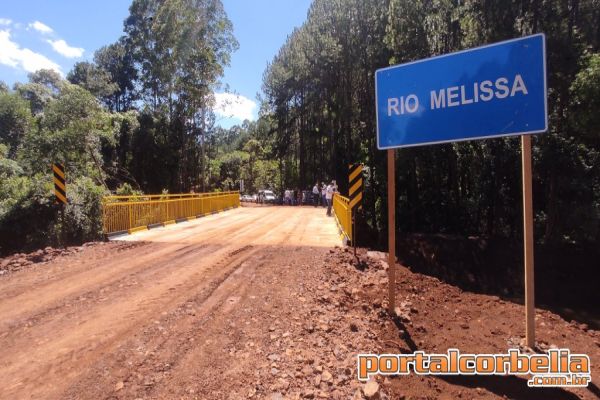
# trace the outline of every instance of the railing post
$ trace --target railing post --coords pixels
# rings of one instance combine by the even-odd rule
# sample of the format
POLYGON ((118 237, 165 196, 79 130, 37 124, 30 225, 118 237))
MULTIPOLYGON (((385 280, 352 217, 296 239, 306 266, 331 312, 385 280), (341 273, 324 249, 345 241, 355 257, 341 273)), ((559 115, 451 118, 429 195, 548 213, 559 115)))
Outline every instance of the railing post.
POLYGON ((352 242, 352 245, 355 246, 354 241, 353 233, 354 227, 352 223, 352 210, 349 203, 347 203, 346 206, 346 214, 348 229, 349 233, 348 231, 349 238, 352 242))
POLYGON ((128 205, 129 223, 129 228, 127 229, 132 229, 133 227, 133 223, 132 208, 131 204, 128 205))
POLYGON ((102 218, 103 232, 107 232, 107 224, 106 207, 104 201, 102 203, 102 218))

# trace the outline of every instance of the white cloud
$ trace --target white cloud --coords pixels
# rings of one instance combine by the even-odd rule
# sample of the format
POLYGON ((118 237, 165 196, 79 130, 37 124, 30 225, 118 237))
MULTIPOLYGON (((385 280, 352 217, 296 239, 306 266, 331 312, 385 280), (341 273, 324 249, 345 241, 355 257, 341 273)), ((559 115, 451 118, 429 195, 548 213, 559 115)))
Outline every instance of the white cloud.
POLYGON ((8 26, 12 24, 12 20, 10 19, 4 18, 0 18, 0 26, 8 26))
POLYGON ((35 22, 29 24, 29 28, 32 28, 39 32, 43 34, 49 34, 53 32, 53 29, 39 21, 33 21, 35 22))
POLYGON ((32 51, 26 48, 22 48, 16 43, 11 40, 9 30, 0 30, 0 64, 7 65, 14 68, 20 68, 28 72, 34 72, 40 69, 51 69, 56 71, 62 75, 62 72, 60 66, 41 54, 32 51))
POLYGON ((59 39, 61 40, 46 40, 53 48, 56 52, 68 58, 78 58, 83 56, 84 50, 83 48, 72 47, 67 44, 65 40, 59 39))
POLYGON ((254 109, 258 106, 255 102, 243 96, 229 93, 215 93, 215 97, 216 103, 214 109, 215 113, 226 118, 235 118, 242 121, 247 119, 250 120, 255 120, 254 109))

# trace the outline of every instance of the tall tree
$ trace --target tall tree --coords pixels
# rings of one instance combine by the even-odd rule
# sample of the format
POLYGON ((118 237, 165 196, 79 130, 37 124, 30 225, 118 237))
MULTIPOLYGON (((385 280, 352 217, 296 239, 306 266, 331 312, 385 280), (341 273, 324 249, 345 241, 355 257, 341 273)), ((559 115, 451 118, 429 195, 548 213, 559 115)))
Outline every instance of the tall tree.
POLYGON ((103 95, 102 99, 111 111, 120 112, 127 111, 133 108, 134 103, 137 99, 137 93, 135 89, 135 84, 138 78, 137 71, 134 66, 133 56, 129 53, 123 38, 115 43, 103 47, 96 51, 94 55, 94 63, 101 73, 109 75, 111 84, 116 85, 116 89, 111 94, 103 95))
POLYGON ((104 98, 111 97, 118 89, 116 84, 112 82, 111 77, 108 72, 89 62, 77 62, 72 69, 67 75, 67 80, 84 88, 98 98, 104 98))
POLYGON ((233 28, 219 0, 135 0, 130 7, 130 15, 125 22, 125 43, 132 56, 138 75, 141 97, 154 113, 166 113, 168 117, 170 138, 178 153, 178 164, 175 188, 185 190, 194 184, 206 185, 206 171, 205 149, 212 118, 213 90, 217 87, 224 68, 230 62, 230 54, 239 46, 232 34, 233 28), (201 176, 196 178, 198 169, 201 176))

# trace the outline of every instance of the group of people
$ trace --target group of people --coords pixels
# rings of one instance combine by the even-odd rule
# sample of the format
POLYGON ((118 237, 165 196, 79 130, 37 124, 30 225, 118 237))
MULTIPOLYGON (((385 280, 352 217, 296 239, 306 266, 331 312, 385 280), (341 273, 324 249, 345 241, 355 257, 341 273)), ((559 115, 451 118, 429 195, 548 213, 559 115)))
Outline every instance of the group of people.
POLYGON ((316 207, 322 206, 327 208, 327 215, 332 216, 331 212, 334 193, 338 192, 338 188, 335 180, 332 180, 329 184, 317 182, 313 187, 312 192, 312 199, 309 191, 285 189, 283 196, 283 204, 292 206, 299 205, 307 205, 312 203, 316 207))
POLYGON ((299 189, 295 190, 287 189, 284 192, 283 200, 283 204, 293 206, 297 205, 301 205, 306 201, 303 201, 302 191, 299 189))
POLYGON ((327 208, 327 216, 331 216, 331 211, 333 199, 333 195, 338 191, 338 188, 335 180, 332 180, 330 184, 316 182, 312 190, 314 207, 318 207, 320 205, 327 208))

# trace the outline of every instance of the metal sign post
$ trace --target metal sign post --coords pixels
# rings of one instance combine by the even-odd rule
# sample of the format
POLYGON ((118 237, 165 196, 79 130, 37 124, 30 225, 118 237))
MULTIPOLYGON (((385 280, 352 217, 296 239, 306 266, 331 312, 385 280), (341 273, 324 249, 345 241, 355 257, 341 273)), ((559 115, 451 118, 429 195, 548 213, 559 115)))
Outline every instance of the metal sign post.
POLYGON ((524 240, 524 265, 525 287, 525 308, 526 330, 526 345, 532 349, 535 345, 535 322, 534 277, 534 252, 533 217, 532 194, 532 166, 531 143, 531 136, 527 135, 521 136, 522 158, 522 175, 523 197, 523 218, 524 240))
POLYGON ((390 282, 389 301, 391 313, 394 305, 395 219, 394 155, 391 149, 441 143, 510 136, 521 136, 522 145, 525 296, 526 342, 529 347, 535 346, 534 270, 531 153, 531 135, 548 131, 545 35, 541 34, 529 36, 377 70, 375 76, 377 126, 377 143, 380 150, 388 149, 388 211, 390 282))
POLYGON ((395 235, 395 149, 387 149, 387 156, 388 188, 388 233, 389 237, 388 264, 388 310, 391 315, 393 315, 395 307, 395 268, 395 242, 396 244, 395 235))

